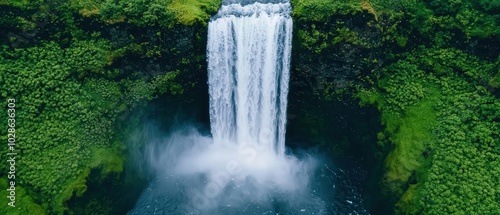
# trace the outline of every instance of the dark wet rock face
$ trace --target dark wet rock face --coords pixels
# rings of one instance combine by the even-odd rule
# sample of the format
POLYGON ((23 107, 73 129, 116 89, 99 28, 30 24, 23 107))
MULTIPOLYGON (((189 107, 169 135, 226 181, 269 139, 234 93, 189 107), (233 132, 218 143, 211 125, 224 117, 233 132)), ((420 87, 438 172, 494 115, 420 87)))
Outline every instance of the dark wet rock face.
POLYGON ((294 29, 295 33, 292 58, 291 89, 292 93, 310 93, 314 95, 321 96, 324 92, 326 86, 330 86, 337 90, 344 89, 351 83, 359 83, 359 77, 369 74, 371 70, 380 67, 383 58, 381 55, 381 38, 382 34, 379 29, 374 25, 368 23, 372 20, 369 13, 363 15, 355 16, 335 17, 333 21, 327 25, 323 23, 307 22, 296 20, 294 29))
POLYGON ((338 15, 331 17, 329 22, 320 22, 304 21, 299 18, 294 18, 294 32, 291 75, 288 113, 293 117, 289 118, 287 132, 289 144, 296 145, 323 145, 337 155, 345 155, 352 148, 369 148, 364 146, 372 143, 374 137, 367 134, 376 133, 378 121, 371 116, 376 115, 376 110, 369 108, 363 108, 358 105, 359 101, 353 97, 355 85, 363 85, 362 79, 381 67, 384 57, 384 53, 381 40, 382 34, 379 26, 372 15, 364 11, 354 15, 338 15))

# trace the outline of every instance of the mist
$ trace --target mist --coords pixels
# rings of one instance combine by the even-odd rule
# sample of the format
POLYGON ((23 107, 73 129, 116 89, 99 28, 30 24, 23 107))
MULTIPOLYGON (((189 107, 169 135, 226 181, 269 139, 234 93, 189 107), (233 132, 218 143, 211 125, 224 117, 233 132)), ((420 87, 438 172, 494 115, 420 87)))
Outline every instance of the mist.
POLYGON ((176 187, 163 186, 168 190, 174 190, 183 187, 182 193, 187 200, 180 205, 186 210, 196 210, 205 214, 215 213, 218 209, 226 207, 235 208, 247 206, 249 203, 268 204, 267 207, 272 208, 273 198, 279 198, 281 202, 293 205, 307 200, 302 198, 308 194, 311 177, 316 169, 319 161, 306 153, 299 159, 291 154, 279 155, 254 142, 248 142, 244 144, 237 144, 229 141, 217 143, 209 136, 202 135, 195 126, 183 126, 162 139, 149 143, 146 148, 146 152, 149 167, 153 170, 157 178, 170 178, 178 181, 170 185, 176 187), (290 197, 287 199, 282 199, 285 195, 290 197))

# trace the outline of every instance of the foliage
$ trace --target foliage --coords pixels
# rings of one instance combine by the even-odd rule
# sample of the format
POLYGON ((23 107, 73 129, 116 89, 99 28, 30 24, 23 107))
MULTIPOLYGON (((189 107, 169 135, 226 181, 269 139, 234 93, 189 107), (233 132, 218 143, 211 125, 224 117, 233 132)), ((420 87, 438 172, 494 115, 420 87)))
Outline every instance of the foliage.
POLYGON ((173 0, 168 9, 175 15, 177 21, 182 24, 187 25, 192 25, 197 22, 206 24, 207 20, 209 19, 211 14, 217 11, 221 3, 221 0, 173 0))
POLYGON ((111 60, 108 61, 108 55, 110 54, 111 46, 109 42, 104 40, 92 41, 84 40, 86 41, 76 41, 72 43, 70 48, 66 50, 66 54, 70 56, 80 56, 77 58, 70 58, 66 59, 66 63, 71 66, 70 71, 77 72, 79 77, 83 77, 90 76, 93 74, 97 74, 102 75, 106 77, 111 78, 118 74, 106 74, 105 67, 112 64, 111 60))
POLYGON ((192 25, 196 23, 206 24, 211 14, 216 12, 221 3, 221 0, 162 0, 146 1, 136 0, 124 1, 106 0, 102 1, 92 0, 86 0, 84 1, 71 1, 71 6, 82 15, 86 17, 98 17, 103 21, 110 24, 125 22, 141 26, 151 26, 158 25, 166 27, 172 26, 175 24, 192 25))
POLYGON ((393 194, 402 196, 396 207, 396 214, 413 214, 417 213, 430 214, 459 214, 495 214, 500 212, 499 202, 500 172, 500 112, 498 108, 499 102, 482 84, 496 72, 494 63, 481 60, 455 49, 419 49, 388 66, 382 73, 382 78, 379 82, 380 99, 370 99, 366 94, 371 91, 366 89, 360 92, 361 98, 369 102, 377 102, 382 113, 382 121, 386 127, 385 132, 394 148, 386 159, 386 174, 384 180, 385 187, 393 194))
POLYGON ((500 69, 499 72, 489 81, 489 85, 494 88, 500 88, 500 69))
MULTIPOLYGON (((207 23, 209 16, 217 10, 221 2, 217 0, 170 0, 138 1, 91 0, 49 1, 0 0, 0 71, 0 103, 5 107, 7 98, 16 98, 16 113, 19 159, 15 164, 19 167, 16 191, 17 208, 13 210, 5 204, 0 205, 0 214, 57 214, 72 213, 75 208, 68 208, 66 201, 86 194, 89 181, 95 181, 93 172, 99 172, 103 178, 122 172, 125 164, 125 145, 121 142, 124 131, 120 129, 134 110, 161 95, 183 94, 185 84, 178 84, 178 75, 190 68, 197 68, 197 63, 204 60, 191 61, 184 57, 181 63, 184 68, 178 68, 174 60, 167 60, 169 66, 147 75, 142 71, 131 71, 130 66, 124 68, 123 62, 131 59, 142 65, 142 61, 156 59, 162 55, 178 57, 176 51, 166 47, 177 47, 176 44, 168 44, 173 31, 180 28, 189 32, 207 23), (157 33, 143 35, 141 31, 150 29, 157 33), (132 33, 122 33, 121 29, 132 29, 132 33), (196 25, 188 28, 181 25, 196 25)), ((6 124, 1 124, 0 141, 6 138, 6 124)), ((8 166, 0 164, 0 177, 4 178, 8 166)), ((6 149, 2 149, 1 159, 6 159, 6 149)), ((99 207, 110 207, 103 203, 99 207)))
MULTIPOLYGON (((0 214, 19 215, 29 214, 38 215, 44 215, 47 213, 43 209, 41 205, 34 203, 34 202, 30 195, 28 195, 27 191, 24 187, 16 186, 15 190, 16 194, 16 207, 14 208, 4 206, 0 208, 0 214)), ((6 178, 0 178, 0 189, 1 187, 0 195, 5 196, 10 196, 9 191, 7 191, 8 187, 8 182, 6 178)), ((10 200, 7 198, 3 198, 0 200, 0 204, 7 205, 10 200)))
POLYGON ((299 20, 303 20, 319 22, 326 22, 330 21, 332 14, 347 15, 353 15, 357 13, 362 11, 360 3, 355 1, 345 0, 333 0, 335 1, 327 0, 291 0, 292 4, 294 8, 292 15, 299 20))
POLYGON ((296 0, 292 1, 293 7, 292 15, 301 25, 297 32, 299 42, 303 48, 316 54, 320 54, 323 50, 327 50, 341 44, 349 44, 366 48, 370 48, 374 46, 376 42, 368 40, 359 27, 353 24, 350 19, 350 16, 358 16, 360 22, 367 21, 365 28, 372 28, 373 21, 377 20, 377 15, 369 2, 365 1, 358 2, 354 1, 337 0, 333 1, 320 0, 308 1, 296 0))
POLYGON ((359 99, 360 102, 359 103, 360 106, 370 105, 379 104, 381 103, 381 99, 379 91, 378 93, 375 89, 358 88, 355 97, 359 99))
MULTIPOLYGON (((500 190, 500 133, 500 101, 491 93, 500 88, 499 51, 495 48, 500 38, 500 0, 428 0, 422 1, 386 0, 292 0, 298 50, 310 58, 335 55, 339 56, 371 54, 377 56, 363 58, 384 69, 362 68, 371 71, 375 85, 369 81, 359 86, 357 95, 362 104, 375 104, 381 113, 384 131, 378 133, 379 144, 392 148, 385 161, 386 172, 382 185, 389 193, 397 197, 396 214, 499 214, 500 190)), ((158 43, 166 43, 176 25, 204 25, 221 4, 221 0, 162 0, 146 1, 90 0, 50 1, 0 0, 0 43, 0 103, 5 106, 7 97, 17 99, 16 118, 19 122, 19 166, 18 207, 15 211, 0 205, 0 214, 42 214, 46 211, 53 214, 61 214, 68 210, 65 203, 68 199, 85 193, 91 172, 97 169, 104 175, 123 171, 123 145, 119 140, 120 124, 130 111, 159 95, 184 93, 183 85, 175 83, 184 69, 170 65, 168 73, 147 76, 122 69, 120 62, 134 57, 152 59, 183 51, 170 46, 167 50, 158 43), (124 34, 128 41, 117 46, 106 29, 122 27, 141 34, 124 34), (151 30, 157 41, 141 38, 143 31, 151 30)), ((330 132, 324 119, 311 112, 300 122, 319 143, 329 142, 323 134, 330 132)), ((336 88, 335 82, 326 79, 320 81, 324 91, 322 98, 329 101, 344 93, 336 88)), ((177 56, 181 66, 203 61, 189 59, 190 56, 177 56)), ((5 125, 1 125, 0 140, 5 138, 5 125)), ((354 61, 341 66, 353 68, 354 61)), ((0 179, 0 188, 4 188, 6 182, 0 179)), ((323 59, 346 60, 341 57, 323 59)), ((7 167, 2 165, 1 177, 7 167)), ((5 160, 5 149, 0 157, 5 160)), ((90 206, 99 205, 95 200, 90 206)), ((197 40, 203 40, 198 33, 197 40)))
POLYGON ((389 107, 395 107, 403 110, 407 107, 409 107, 424 98, 426 94, 425 90, 423 86, 426 83, 420 83, 416 81, 420 79, 426 75, 424 71, 420 70, 414 65, 406 61, 400 61, 386 68, 386 73, 391 74, 388 78, 381 81, 380 84, 383 89, 385 89, 387 95, 385 102, 387 102, 389 107), (414 80, 410 82, 406 80, 414 80))
MULTIPOLYGON (((179 85, 170 85, 177 73, 168 73, 158 77, 153 81, 127 79, 119 82, 107 80, 108 62, 106 57, 110 52, 108 42, 104 40, 91 40, 87 41, 75 41, 66 49, 60 48, 57 44, 50 42, 35 47, 12 50, 4 49, 0 56, 0 90, 2 97, 2 105, 6 106, 6 98, 16 98, 16 120, 19 126, 15 131, 18 138, 18 150, 22 151, 17 165, 22 166, 16 174, 21 176, 17 182, 29 192, 35 203, 40 204, 47 212, 59 214, 66 210, 64 203, 75 194, 82 195, 86 190, 86 179, 93 168, 102 169, 103 173, 120 172, 123 165, 122 146, 120 142, 113 141, 117 136, 115 125, 118 116, 142 101, 154 98, 152 94, 170 92, 179 93, 179 85), (97 72, 97 77, 90 77, 97 72), (86 76, 83 82, 79 79, 86 76)), ((7 130, 4 123, 1 133, 3 141, 7 130)), ((6 166, 2 165, 2 172, 6 172, 6 166)), ((6 153, 2 153, 2 159, 6 159, 6 153)))
POLYGON ((310 50, 318 52, 330 47, 330 40, 334 44, 340 41, 355 44, 360 44, 371 49, 363 39, 365 37, 352 33, 359 33, 359 30, 355 30, 349 25, 336 23, 346 17, 357 17, 348 22, 365 22, 369 25, 378 27, 382 32, 382 42, 389 47, 396 45, 400 47, 407 48, 408 43, 432 41, 432 45, 444 47, 457 42, 457 37, 462 44, 458 45, 464 46, 475 39, 496 38, 496 42, 500 36, 500 13, 498 13, 499 1, 474 1, 432 0, 420 2, 414 1, 391 0, 387 1, 376 0, 348 1, 339 0, 331 1, 320 0, 308 1, 295 0, 291 2, 294 6, 293 15, 300 23, 312 23, 317 26, 299 29, 298 34, 303 46, 310 50), (367 18, 367 14, 372 14, 374 18, 367 18), (326 28, 326 26, 334 24, 334 27, 326 28))
POLYGON ((414 8, 417 4, 418 1, 414 0, 369 0, 369 1, 373 6, 374 9, 380 13, 381 12, 388 12, 390 13, 394 11, 398 12, 414 8))
MULTIPOLYGON (((500 32, 497 26, 500 24, 500 14, 496 13, 489 13, 492 9, 497 1, 493 1, 489 4, 483 2, 478 4, 474 1, 462 1, 440 0, 434 0, 432 1, 427 1, 425 5, 420 4, 420 7, 424 7, 429 12, 425 14, 416 12, 416 18, 413 24, 417 26, 417 30, 425 32, 436 32, 436 34, 457 30, 468 38, 477 37, 482 38, 494 36, 498 36, 500 32), (422 28, 419 26, 425 26, 422 28)), ((419 10, 416 7, 415 10, 419 10)))
MULTIPOLYGON (((386 172, 381 184, 388 195, 396 196, 395 213, 401 214, 500 214, 500 196, 498 192, 500 184, 499 100, 494 94, 500 85, 500 79, 497 43, 500 37, 500 1, 467 1, 444 0, 409 1, 394 0, 344 1, 327 1, 321 0, 309 1, 293 0, 293 15, 299 28, 296 32, 299 48, 322 60, 326 56, 349 55, 343 52, 342 45, 348 44, 379 55, 381 69, 372 70, 369 80, 377 80, 375 85, 369 81, 360 84, 355 95, 360 101, 360 105, 373 104, 380 110, 385 130, 378 135, 380 145, 392 147, 384 162, 386 172), (367 18, 367 14, 374 14, 373 18, 367 18), (381 40, 372 42, 378 35, 381 40)), ((326 95, 332 95, 334 87, 327 82, 321 82, 326 95)), ((339 66, 348 67, 350 62, 338 62, 339 66)), ((325 100, 331 100, 331 96, 326 96, 325 100)))
POLYGON ((309 29, 299 29, 298 34, 302 46, 308 50, 313 52, 319 54, 323 51, 331 48, 341 43, 345 43, 365 47, 370 47, 371 44, 365 38, 361 36, 355 31, 345 26, 342 21, 337 20, 335 24, 332 23, 331 28, 322 29, 318 29, 315 24, 311 24, 309 29))

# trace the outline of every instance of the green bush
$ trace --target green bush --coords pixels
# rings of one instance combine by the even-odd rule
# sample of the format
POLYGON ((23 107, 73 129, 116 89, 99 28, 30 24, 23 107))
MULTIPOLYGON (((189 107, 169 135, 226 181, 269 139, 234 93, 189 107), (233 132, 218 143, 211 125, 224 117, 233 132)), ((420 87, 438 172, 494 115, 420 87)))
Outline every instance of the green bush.
MULTIPOLYGON (((110 53, 108 42, 103 40, 91 40, 87 41, 76 41, 64 50, 52 42, 31 48, 11 50, 4 48, 0 55, 0 90, 3 98, 16 98, 16 120, 19 126, 16 130, 18 149, 23 151, 17 164, 20 168, 17 174, 22 176, 17 182, 28 191, 27 199, 32 198, 36 204, 42 205, 43 210, 56 215, 66 210, 65 202, 75 194, 82 195, 86 190, 86 180, 91 169, 98 168, 107 173, 122 171, 123 159, 120 143, 112 140, 117 138, 115 123, 120 114, 142 102, 152 99, 156 93, 181 93, 180 86, 173 83, 177 73, 169 73, 158 77, 153 81, 127 79, 119 82, 109 80, 104 77, 89 77, 95 73, 106 74, 108 64, 106 56, 110 53), (75 72, 81 76, 76 78, 75 72)), ((0 135, 6 137, 7 125, 3 123, 0 135)), ((2 149, 2 159, 7 159, 6 149, 2 149)), ((22 210, 32 210, 30 206, 20 206, 22 210)), ((1 165, 2 172, 6 172, 7 166, 1 165)), ((6 106, 6 99, 2 99, 2 105, 6 106)), ((5 203, 2 207, 7 207, 5 203)))
MULTIPOLYGON (((456 49, 420 49, 410 54, 403 55, 402 59, 386 67, 382 72, 382 78, 379 82, 380 97, 376 100, 382 113, 382 121, 385 126, 385 131, 393 145, 393 149, 386 159, 386 172, 383 185, 390 193, 401 197, 395 208, 396 214, 476 214, 495 214, 500 212, 500 196, 498 192, 500 185, 500 108, 500 101, 491 94, 483 84, 495 71, 495 64, 469 55, 456 49), (409 181, 413 174, 415 179, 409 181)), ((365 94, 372 90, 360 90, 361 95, 365 94)))

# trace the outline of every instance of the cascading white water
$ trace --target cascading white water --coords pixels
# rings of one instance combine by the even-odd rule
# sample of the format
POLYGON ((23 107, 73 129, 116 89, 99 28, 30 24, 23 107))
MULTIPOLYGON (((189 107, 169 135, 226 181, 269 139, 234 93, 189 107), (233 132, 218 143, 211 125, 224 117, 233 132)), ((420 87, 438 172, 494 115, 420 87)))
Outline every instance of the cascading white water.
POLYGON ((238 144, 252 144, 265 150, 273 150, 279 155, 284 155, 284 150, 287 101, 291 49, 292 31, 291 7, 289 3, 266 4, 262 3, 256 3, 247 5, 231 4, 222 6, 217 15, 210 21, 208 29, 208 42, 207 46, 211 129, 215 144, 231 142, 238 144))
POLYGON ((151 214, 161 210, 169 214, 265 214, 269 213, 290 214, 298 212, 313 214, 323 214, 326 203, 314 194, 317 188, 310 190, 310 179, 317 167, 317 160, 308 154, 302 153, 300 159, 291 154, 285 154, 285 133, 292 32, 291 5, 283 0, 269 0, 277 3, 253 3, 246 1, 244 5, 234 4, 235 0, 227 0, 209 23, 207 49, 209 93, 210 99, 210 117, 212 137, 206 137, 190 126, 180 127, 166 139, 157 144, 151 143, 147 150, 150 164, 161 178, 154 182, 141 199, 139 206, 131 214, 151 214), (156 196, 166 200, 158 202, 156 196))

